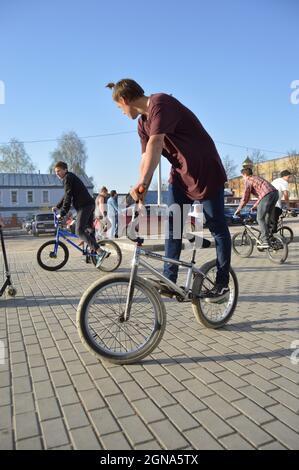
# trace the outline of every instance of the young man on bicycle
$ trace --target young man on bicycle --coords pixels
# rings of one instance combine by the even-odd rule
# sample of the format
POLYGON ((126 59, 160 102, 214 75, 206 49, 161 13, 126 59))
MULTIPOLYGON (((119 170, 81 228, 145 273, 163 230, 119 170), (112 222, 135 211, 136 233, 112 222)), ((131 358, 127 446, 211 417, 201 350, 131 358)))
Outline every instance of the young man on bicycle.
POLYGON ((274 221, 273 227, 271 229, 273 233, 277 233, 277 227, 279 218, 282 213, 282 199, 283 197, 287 208, 288 208, 289 202, 289 185, 288 181, 291 174, 288 170, 283 170, 280 174, 280 178, 277 178, 273 180, 271 184, 277 189, 279 194, 279 198, 275 206, 274 221))
POLYGON ((257 207, 257 220, 261 230, 261 244, 258 248, 269 248, 270 244, 270 228, 273 223, 274 219, 275 205, 278 199, 278 190, 263 178, 258 176, 253 176, 252 168, 243 168, 241 173, 245 182, 245 192, 237 210, 236 209, 235 215, 240 214, 241 209, 247 204, 250 199, 250 195, 252 194, 257 197, 257 198, 251 210, 255 210, 257 207))
POLYGON ((68 171, 68 165, 64 162, 60 161, 55 164, 54 170, 59 179, 63 181, 64 187, 64 195, 60 202, 56 206, 51 209, 54 211, 60 209, 60 217, 65 217, 70 210, 71 204, 77 210, 76 227, 76 233, 83 241, 87 243, 91 250, 93 250, 98 254, 96 267, 99 267, 107 255, 106 251, 100 248, 94 236, 94 231, 92 227, 93 223, 93 217, 95 206, 94 200, 81 180, 73 173, 68 171))
MULTIPOLYGON (((186 107, 172 96, 162 93, 145 96, 142 88, 134 80, 124 79, 115 84, 111 83, 106 86, 113 90, 113 98, 121 110, 131 119, 136 119, 139 115, 138 126, 138 131, 141 141, 142 155, 139 180, 131 191, 131 195, 136 201, 144 198, 146 190, 141 197, 137 189, 142 185, 147 191, 154 172, 162 155, 168 159, 172 166, 170 175, 168 195, 168 205, 178 204, 181 210, 181 233, 179 238, 174 236, 173 214, 169 218, 169 237, 165 243, 165 256, 174 259, 179 259, 182 245, 183 209, 184 204, 191 205, 196 199, 202 202, 207 225, 215 239, 217 255, 217 274, 215 287, 206 293, 208 298, 220 300, 228 294, 229 273, 231 254, 231 240, 224 214, 224 184, 227 179, 224 169, 214 143, 196 116, 186 107)), ((178 266, 166 263, 164 267, 164 276, 176 283, 178 272, 178 266)))

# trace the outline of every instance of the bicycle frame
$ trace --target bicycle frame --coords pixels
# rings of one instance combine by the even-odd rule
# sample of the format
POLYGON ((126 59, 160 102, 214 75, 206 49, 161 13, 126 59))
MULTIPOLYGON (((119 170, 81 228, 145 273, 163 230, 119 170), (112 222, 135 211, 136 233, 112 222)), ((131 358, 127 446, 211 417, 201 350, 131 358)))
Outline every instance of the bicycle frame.
POLYGON ((244 232, 246 233, 248 231, 253 238, 254 238, 256 242, 259 242, 260 231, 257 228, 253 227, 252 226, 245 223, 243 224, 244 228, 244 232), (257 237, 254 232, 256 232, 259 234, 257 237))
POLYGON ((59 245, 59 241, 60 237, 61 237, 84 255, 96 256, 96 253, 93 253, 89 251, 87 253, 87 246, 83 248, 83 249, 69 239, 70 238, 80 239, 81 238, 77 235, 70 232, 66 230, 63 230, 60 226, 59 220, 58 219, 56 213, 54 213, 54 221, 56 229, 55 244, 54 252, 56 256, 57 254, 58 247, 59 245))
POLYGON ((186 262, 179 260, 175 260, 164 256, 146 249, 142 248, 143 239, 137 239, 137 245, 134 252, 129 285, 126 305, 124 317, 124 321, 129 320, 134 290, 134 281, 136 277, 139 266, 143 266, 145 268, 151 273, 174 291, 182 301, 191 301, 189 294, 192 284, 192 275, 195 273, 200 274, 204 277, 207 277, 201 270, 195 267, 196 248, 193 249, 191 262, 186 262), (188 268, 185 287, 183 288, 179 287, 158 271, 152 266, 142 259, 142 257, 150 258, 156 260, 169 263, 176 265, 188 268))

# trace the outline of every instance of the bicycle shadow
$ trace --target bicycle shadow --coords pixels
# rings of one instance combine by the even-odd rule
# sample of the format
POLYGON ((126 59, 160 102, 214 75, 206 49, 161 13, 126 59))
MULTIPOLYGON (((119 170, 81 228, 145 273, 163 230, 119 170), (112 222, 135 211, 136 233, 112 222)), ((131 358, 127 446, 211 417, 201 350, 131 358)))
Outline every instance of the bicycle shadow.
POLYGON ((185 357, 175 356, 171 358, 157 359, 145 359, 135 363, 137 364, 139 363, 143 365, 166 364, 171 364, 175 363, 182 364, 187 364, 195 362, 200 363, 207 363, 212 361, 221 363, 222 362, 228 362, 240 360, 260 359, 265 358, 269 359, 279 357, 289 357, 293 350, 291 349, 279 349, 274 351, 256 352, 245 354, 237 353, 221 355, 208 356, 199 356, 185 357))
POLYGON ((299 331, 299 317, 289 318, 287 315, 283 318, 270 319, 254 320, 252 321, 250 320, 234 324, 228 324, 223 327, 223 330, 228 331, 234 331, 253 332, 260 331, 264 332, 275 331, 281 332, 290 331, 299 331), (254 325, 271 324, 278 324, 277 328, 269 327, 257 327, 254 325), (290 322, 296 322, 295 326, 293 325, 284 329, 281 325, 282 323, 286 324, 290 322))
POLYGON ((66 296, 44 297, 46 296, 22 296, 18 295, 15 297, 8 297, 3 300, 5 304, 13 303, 14 307, 31 307, 42 306, 40 307, 49 306, 53 306, 72 305, 70 306, 78 305, 80 301, 80 297, 66 296))

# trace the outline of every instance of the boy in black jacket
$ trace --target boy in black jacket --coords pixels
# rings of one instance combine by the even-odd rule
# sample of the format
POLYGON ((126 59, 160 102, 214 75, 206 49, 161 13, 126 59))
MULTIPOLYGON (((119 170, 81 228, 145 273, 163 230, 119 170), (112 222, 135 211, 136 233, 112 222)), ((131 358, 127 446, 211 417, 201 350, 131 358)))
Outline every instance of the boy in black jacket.
POLYGON ((64 187, 64 195, 60 202, 52 210, 60 209, 60 217, 64 217, 69 211, 72 205, 77 211, 76 228, 76 232, 79 237, 88 244, 88 246, 98 254, 96 267, 99 267, 108 254, 105 250, 101 249, 96 241, 92 227, 95 204, 94 200, 81 180, 73 173, 68 171, 67 163, 60 161, 55 164, 55 174, 63 181, 64 187))

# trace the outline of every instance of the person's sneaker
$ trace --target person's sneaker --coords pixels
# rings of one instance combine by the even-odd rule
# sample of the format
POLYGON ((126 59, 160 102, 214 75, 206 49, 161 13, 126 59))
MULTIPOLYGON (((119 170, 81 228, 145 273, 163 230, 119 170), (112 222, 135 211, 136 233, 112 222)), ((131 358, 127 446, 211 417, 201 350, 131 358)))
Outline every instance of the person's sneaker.
POLYGON ((263 240, 259 241, 258 248, 262 249, 266 249, 270 247, 270 245, 268 241, 267 240, 263 241, 261 241, 263 240))
POLYGON ((109 254, 107 251, 103 250, 102 249, 100 253, 98 253, 97 258, 96 268, 99 268, 104 260, 106 258, 110 255, 109 254))
POLYGON ((230 291, 229 287, 219 285, 216 284, 212 289, 205 292, 202 296, 206 302, 211 303, 217 303, 222 300, 225 300, 228 296, 230 291))

